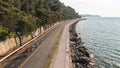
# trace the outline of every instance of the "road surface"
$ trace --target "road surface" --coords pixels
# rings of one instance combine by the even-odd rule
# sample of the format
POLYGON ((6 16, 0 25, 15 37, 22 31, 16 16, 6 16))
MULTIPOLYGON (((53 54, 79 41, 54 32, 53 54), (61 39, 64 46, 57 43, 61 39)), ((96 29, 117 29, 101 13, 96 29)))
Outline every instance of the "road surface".
POLYGON ((36 42, 33 42, 33 45, 38 45, 38 48, 34 51, 33 52, 30 56, 26 56, 24 53, 21 54, 16 58, 8 63, 4 68, 44 68, 45 63, 48 57, 49 53, 50 52, 52 48, 55 43, 57 37, 66 24, 70 22, 70 20, 68 21, 62 22, 51 29, 46 33, 45 32, 44 36, 40 37, 36 42), (41 42, 42 40, 42 44, 41 42))
POLYGON ((65 26, 60 39, 58 46, 58 50, 55 56, 54 57, 54 58, 51 64, 50 68, 73 68, 72 65, 71 58, 69 57, 71 57, 70 53, 69 44, 69 38, 70 40, 69 33, 69 29, 70 25, 76 22, 76 20, 73 20, 71 21, 67 24, 65 26))

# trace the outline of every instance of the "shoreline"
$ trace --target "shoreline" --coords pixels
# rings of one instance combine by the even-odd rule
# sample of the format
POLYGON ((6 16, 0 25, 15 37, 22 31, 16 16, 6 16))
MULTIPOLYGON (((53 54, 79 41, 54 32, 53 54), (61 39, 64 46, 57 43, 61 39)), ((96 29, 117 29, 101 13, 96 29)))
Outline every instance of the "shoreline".
POLYGON ((69 32, 69 28, 71 25, 72 24, 79 20, 80 19, 74 19, 67 21, 69 23, 65 23, 67 24, 62 28, 64 28, 62 32, 58 46, 58 49, 54 57, 52 62, 51 63, 50 68, 73 68, 72 65, 71 61, 71 57, 69 45, 69 36, 70 38, 69 32))
POLYGON ((92 59, 93 57, 93 55, 88 49, 83 46, 84 42, 82 42, 81 36, 80 38, 76 32, 75 27, 76 29, 76 25, 78 22, 77 20, 76 22, 72 24, 69 28, 70 38, 70 44, 69 48, 70 46, 71 58, 73 66, 73 68, 96 68, 96 66, 92 59))

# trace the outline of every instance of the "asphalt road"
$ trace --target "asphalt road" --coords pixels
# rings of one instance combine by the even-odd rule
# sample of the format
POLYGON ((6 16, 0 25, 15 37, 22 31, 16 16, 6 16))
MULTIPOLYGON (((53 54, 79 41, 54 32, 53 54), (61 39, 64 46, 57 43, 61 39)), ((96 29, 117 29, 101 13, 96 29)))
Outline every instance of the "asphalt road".
POLYGON ((43 33, 43 37, 42 35, 41 37, 37 39, 37 41, 32 43, 33 46, 36 46, 32 48, 32 50, 31 54, 27 56, 25 52, 24 52, 19 55, 18 56, 18 57, 9 62, 4 68, 44 68, 45 63, 48 57, 49 53, 50 52, 52 48, 55 43, 56 39, 60 32, 69 21, 65 21, 67 22, 62 22, 54 27, 44 34, 43 33))

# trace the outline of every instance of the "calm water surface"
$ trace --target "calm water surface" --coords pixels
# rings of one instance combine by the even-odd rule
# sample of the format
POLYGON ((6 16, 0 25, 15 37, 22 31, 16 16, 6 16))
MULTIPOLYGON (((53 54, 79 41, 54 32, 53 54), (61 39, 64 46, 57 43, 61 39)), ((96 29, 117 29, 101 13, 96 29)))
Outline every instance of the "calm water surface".
POLYGON ((94 55, 94 60, 98 65, 99 68, 120 68, 120 18, 89 18, 86 20, 80 21, 76 26, 76 30, 78 34, 79 32, 82 39, 85 43, 84 46, 90 50, 94 55))

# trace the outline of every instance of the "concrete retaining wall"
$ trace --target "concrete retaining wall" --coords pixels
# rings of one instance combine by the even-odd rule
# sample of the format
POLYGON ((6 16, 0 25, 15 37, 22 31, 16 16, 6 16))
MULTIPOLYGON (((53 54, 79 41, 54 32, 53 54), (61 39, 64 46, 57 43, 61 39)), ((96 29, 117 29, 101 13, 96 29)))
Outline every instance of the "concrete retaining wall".
MULTIPOLYGON (((17 38, 9 38, 4 41, 0 42, 0 56, 6 55, 5 54, 10 52, 11 51, 16 47, 19 46, 19 39, 17 38)), ((32 39, 31 35, 26 35, 28 36, 23 36, 22 39, 23 44, 24 43, 31 39, 32 39), (23 43, 23 41, 24 41, 24 42, 23 43)), ((34 36, 38 36, 36 35, 40 34, 40 29, 37 29, 34 34, 34 36)), ((41 29, 41 33, 45 32, 44 31, 42 26, 41 29)))

